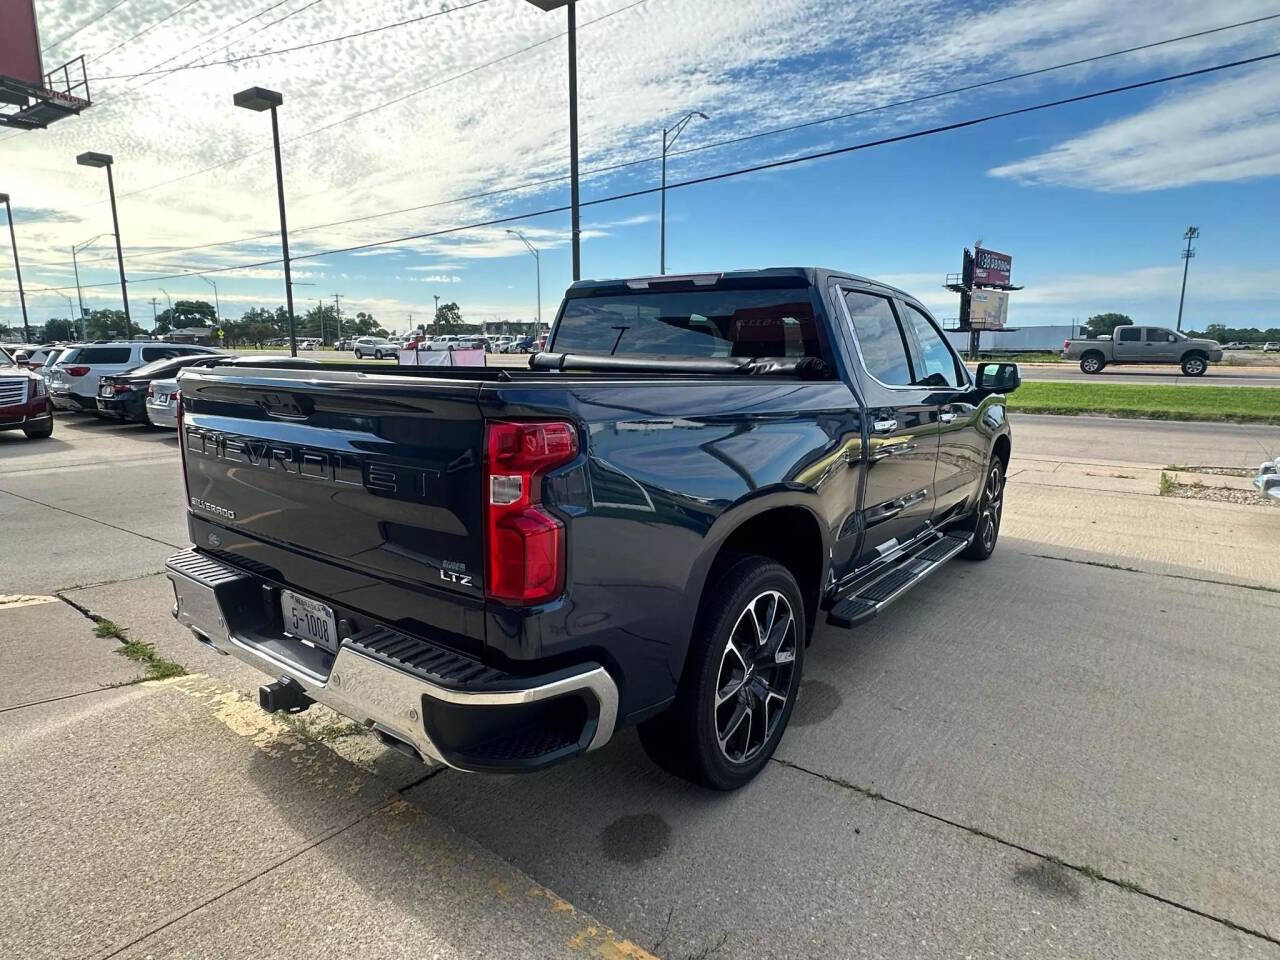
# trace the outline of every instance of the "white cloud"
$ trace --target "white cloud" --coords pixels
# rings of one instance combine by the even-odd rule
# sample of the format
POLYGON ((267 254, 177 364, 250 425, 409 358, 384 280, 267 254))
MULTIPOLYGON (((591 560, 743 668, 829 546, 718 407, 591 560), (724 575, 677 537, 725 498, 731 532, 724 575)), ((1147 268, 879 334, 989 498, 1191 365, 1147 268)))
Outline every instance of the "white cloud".
POLYGON ((1196 89, 1170 92, 1158 104, 1132 115, 1105 124, 1081 136, 1066 141, 1041 154, 992 168, 989 175, 1014 179, 1022 183, 1071 186, 1107 191, 1142 191, 1179 187, 1197 183, 1233 181, 1280 174, 1280 71, 1270 64, 1246 73, 1225 78, 1196 89))
POLYGON ((417 282, 446 284, 462 282, 462 277, 455 275, 441 274, 429 275, 431 276, 413 277, 411 279, 417 282))

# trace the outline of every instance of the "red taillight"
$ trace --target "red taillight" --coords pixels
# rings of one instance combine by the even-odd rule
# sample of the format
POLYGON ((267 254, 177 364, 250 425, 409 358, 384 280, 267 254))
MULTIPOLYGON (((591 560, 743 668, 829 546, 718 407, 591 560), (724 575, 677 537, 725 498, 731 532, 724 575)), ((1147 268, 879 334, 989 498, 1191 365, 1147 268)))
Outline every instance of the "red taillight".
POLYGON ((91 369, 87 366, 72 366, 64 369, 64 372, 71 377, 82 377, 88 374, 91 369))
POLYGON ((1063 351, 1069 350, 1070 340, 1064 340, 1063 351))
POLYGON ((147 391, 147 398, 154 398, 155 394, 154 384, 148 384, 147 391))
POLYGON ((487 597, 505 602, 529 605, 550 599, 563 592, 565 575, 564 523, 539 506, 542 476, 549 470, 570 462, 578 453, 577 433, 571 424, 563 421, 518 422, 488 421, 487 426, 484 487, 486 495, 487 533, 487 597))
POLYGON ((127 383, 114 383, 113 388, 115 393, 125 393, 132 390, 133 386, 127 383))

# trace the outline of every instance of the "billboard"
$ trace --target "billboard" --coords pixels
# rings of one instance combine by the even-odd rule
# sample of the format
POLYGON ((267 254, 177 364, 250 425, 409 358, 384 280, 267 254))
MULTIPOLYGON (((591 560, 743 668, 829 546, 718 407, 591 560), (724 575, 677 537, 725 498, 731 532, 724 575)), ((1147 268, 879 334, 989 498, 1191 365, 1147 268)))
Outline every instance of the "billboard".
POLYGON ((970 304, 969 319, 971 328, 977 330, 996 330, 1004 328, 1007 322, 1008 294, 1005 290, 975 289, 970 294, 970 304))
POLYGON ((973 283, 978 284, 1005 286, 1010 284, 1012 257, 1009 255, 975 246, 974 254, 973 283))
POLYGON ((0 0, 0 24, 4 25, 0 32, 0 77, 9 77, 37 87, 43 87, 44 82, 39 40, 33 0, 0 0))

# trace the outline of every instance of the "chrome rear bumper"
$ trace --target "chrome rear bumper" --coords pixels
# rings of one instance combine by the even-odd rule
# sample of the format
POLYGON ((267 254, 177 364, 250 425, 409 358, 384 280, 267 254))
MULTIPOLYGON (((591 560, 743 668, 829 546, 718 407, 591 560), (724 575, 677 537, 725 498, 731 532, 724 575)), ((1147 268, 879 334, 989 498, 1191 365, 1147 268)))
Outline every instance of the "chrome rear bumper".
POLYGON ((437 683, 364 652, 365 648, 345 636, 335 656, 318 657, 312 647, 307 658, 289 656, 289 644, 304 652, 297 642, 266 625, 249 597, 260 596, 265 581, 189 549, 170 558, 165 567, 176 597, 172 615, 202 642, 275 678, 286 677, 300 685, 307 697, 412 748, 422 759, 464 770, 539 769, 538 756, 527 765, 515 765, 495 754, 491 745, 479 761, 436 743, 428 729, 428 719, 449 706, 506 709, 514 725, 501 735, 508 741, 521 736, 519 709, 563 698, 588 698, 595 709, 586 711, 578 745, 566 744, 550 761, 602 747, 612 736, 617 718, 618 692, 614 680, 602 666, 594 664, 540 678, 519 678, 506 675, 486 688, 461 689, 437 683))

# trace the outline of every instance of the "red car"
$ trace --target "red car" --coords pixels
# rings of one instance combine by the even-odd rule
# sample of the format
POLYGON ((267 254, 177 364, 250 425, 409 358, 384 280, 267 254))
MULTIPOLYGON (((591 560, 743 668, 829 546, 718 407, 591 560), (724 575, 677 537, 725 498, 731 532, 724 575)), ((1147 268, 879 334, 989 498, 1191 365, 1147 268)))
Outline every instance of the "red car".
POLYGON ((0 350, 0 431, 21 429, 28 439, 46 438, 52 435, 53 429, 52 405, 43 379, 39 374, 20 366, 6 351, 0 350))

